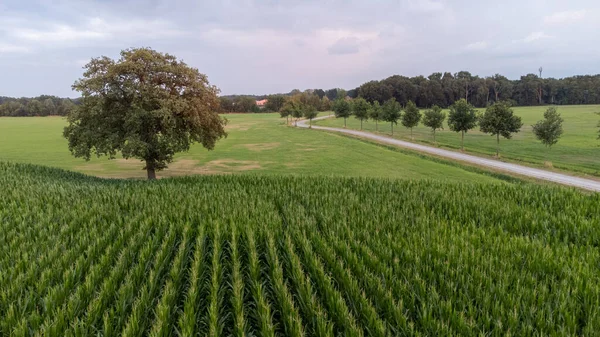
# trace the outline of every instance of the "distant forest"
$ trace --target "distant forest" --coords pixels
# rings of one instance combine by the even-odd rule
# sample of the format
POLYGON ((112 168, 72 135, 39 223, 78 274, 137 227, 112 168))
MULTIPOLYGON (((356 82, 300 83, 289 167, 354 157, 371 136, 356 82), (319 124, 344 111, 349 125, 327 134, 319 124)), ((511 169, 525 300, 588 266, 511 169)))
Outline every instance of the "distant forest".
POLYGON ((583 104, 600 104, 600 75, 575 76, 561 79, 549 78, 543 78, 535 74, 526 75, 517 80, 510 80, 499 74, 489 77, 482 77, 474 76, 464 70, 454 75, 448 72, 444 73, 434 73, 427 77, 419 76, 410 78, 396 75, 380 81, 367 82, 356 89, 357 95, 369 100, 382 102, 393 97, 404 106, 409 100, 424 108, 434 105, 447 107, 460 98, 466 98, 468 102, 477 107, 484 107, 498 100, 511 101, 513 105, 524 106, 530 106, 548 104, 570 105, 583 104))
MULTIPOLYGON (((344 92, 349 98, 362 97, 371 102, 376 101, 383 102, 393 97, 403 106, 409 101, 415 102, 419 108, 427 108, 435 105, 447 107, 460 98, 466 98, 468 102, 477 107, 484 107, 496 101, 510 101, 513 105, 530 106, 547 104, 566 105, 589 104, 600 104, 600 75, 592 75, 576 76, 559 79, 551 78, 543 78, 536 74, 528 74, 517 80, 510 80, 504 76, 498 74, 488 77, 475 76, 465 70, 454 74, 449 72, 432 74, 427 77, 422 76, 410 77, 395 75, 379 81, 370 81, 354 89, 345 91, 338 88, 328 89, 310 89, 303 92, 296 89, 284 94, 266 95, 229 95, 221 97, 221 112, 244 112, 275 111, 283 105, 283 100, 287 97, 303 93, 316 96, 320 100, 332 101, 338 98, 340 92, 344 92), (256 106, 255 101, 267 98, 273 102, 262 109, 256 106)), ((44 95, 32 98, 20 98, 0 97, 0 116, 33 116, 66 115, 71 108, 77 104, 79 100, 44 95)))
POLYGON ((11 116, 15 117, 26 116, 56 116, 54 115, 64 116, 78 103, 78 99, 61 98, 54 96, 43 95, 38 97, 28 98, 13 98, 0 96, 0 116, 11 116))
MULTIPOLYGON (((427 77, 422 76, 410 77, 395 75, 379 81, 371 81, 363 84, 357 88, 346 91, 349 98, 362 97, 371 102, 376 101, 382 103, 393 97, 403 106, 409 101, 415 102, 419 108, 427 108, 436 105, 443 107, 447 107, 460 98, 465 98, 470 103, 477 107, 484 107, 496 101, 510 101, 512 105, 529 106, 549 104, 564 105, 591 104, 600 104, 600 75, 592 75, 576 76, 559 79, 551 78, 543 78, 536 74, 528 74, 517 80, 510 80, 506 77, 498 74, 488 77, 475 76, 465 70, 454 74, 449 72, 432 74, 427 77)), ((326 96, 329 100, 336 100, 339 89, 313 89, 303 92, 315 94, 321 99, 326 96)), ((229 100, 229 104, 241 100, 245 96, 224 96, 223 101, 229 100)), ((277 95, 263 95, 261 96, 246 96, 257 100, 272 97, 277 95)), ((300 90, 294 90, 289 93, 278 95, 291 96, 298 94, 300 90)), ((237 112, 250 112, 257 109, 252 108, 245 111, 237 112)), ((245 104, 237 108, 246 108, 245 104)))

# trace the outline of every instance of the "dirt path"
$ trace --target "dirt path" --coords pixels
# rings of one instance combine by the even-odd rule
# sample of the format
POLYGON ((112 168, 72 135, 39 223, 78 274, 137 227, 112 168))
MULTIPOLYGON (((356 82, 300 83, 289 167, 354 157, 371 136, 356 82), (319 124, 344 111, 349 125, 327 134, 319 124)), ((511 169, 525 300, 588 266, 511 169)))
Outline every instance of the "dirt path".
MULTIPOLYGON (((318 126, 313 125, 312 129, 343 133, 377 141, 383 143, 392 145, 455 160, 490 168, 533 178, 552 182, 575 187, 596 192, 600 192, 600 182, 592 180, 544 170, 496 160, 479 157, 462 153, 409 142, 396 139, 367 132, 346 129, 318 126)), ((308 120, 298 121, 298 127, 308 128, 308 120)), ((330 118, 330 115, 313 119, 312 121, 330 118)))

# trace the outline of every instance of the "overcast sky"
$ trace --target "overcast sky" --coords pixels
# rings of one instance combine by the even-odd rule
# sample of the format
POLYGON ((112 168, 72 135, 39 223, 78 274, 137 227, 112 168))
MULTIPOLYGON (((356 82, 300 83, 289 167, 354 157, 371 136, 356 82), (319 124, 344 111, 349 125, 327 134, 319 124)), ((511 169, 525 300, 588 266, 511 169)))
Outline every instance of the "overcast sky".
POLYGON ((311 88, 354 88, 367 81, 399 74, 408 76, 425 75, 435 72, 467 70, 481 76, 500 73, 514 79, 527 73, 534 73, 543 65, 545 78, 600 73, 600 0, 504 0, 500 1, 434 0, 259 1, 125 0, 82 1, 76 0, 0 0, 0 96, 34 96, 42 94, 76 97, 70 86, 82 73, 81 66, 94 57, 104 55, 114 58, 125 48, 146 46, 173 54, 208 75, 209 81, 221 88, 223 94, 261 94, 311 88))

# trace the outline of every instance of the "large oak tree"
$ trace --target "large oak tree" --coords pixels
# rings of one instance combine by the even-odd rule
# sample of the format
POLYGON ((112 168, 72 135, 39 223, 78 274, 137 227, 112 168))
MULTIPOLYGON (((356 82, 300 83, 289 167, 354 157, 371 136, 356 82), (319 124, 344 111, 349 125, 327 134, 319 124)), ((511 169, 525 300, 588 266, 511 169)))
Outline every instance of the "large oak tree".
POLYGON ((217 140, 226 136, 225 127, 226 121, 216 113, 219 106, 218 88, 209 84, 207 77, 174 56, 158 52, 148 48, 122 50, 120 59, 114 60, 107 57, 94 58, 85 67, 85 74, 72 87, 82 95, 81 104, 68 115, 68 126, 63 130, 70 150, 74 156, 89 160, 93 152, 98 156, 106 155, 113 159, 120 152, 124 158, 136 158, 144 161, 148 179, 156 179, 156 171, 165 169, 177 152, 187 151, 193 143, 200 143, 207 149, 213 149, 217 140))

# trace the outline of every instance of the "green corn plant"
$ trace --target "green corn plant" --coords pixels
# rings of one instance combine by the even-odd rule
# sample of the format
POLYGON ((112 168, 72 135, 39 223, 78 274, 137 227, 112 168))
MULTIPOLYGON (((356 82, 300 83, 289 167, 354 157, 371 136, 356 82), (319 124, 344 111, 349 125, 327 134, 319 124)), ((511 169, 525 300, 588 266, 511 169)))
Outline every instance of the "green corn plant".
POLYGON ((183 312, 179 319, 178 326, 178 330, 181 336, 189 337, 196 336, 196 332, 198 331, 198 324, 197 324, 200 308, 199 302, 203 299, 200 298, 200 288, 202 284, 202 278, 206 269, 204 261, 205 251, 205 246, 206 238, 204 225, 201 225, 199 229, 194 247, 195 248, 193 258, 190 276, 190 280, 183 307, 183 312))

